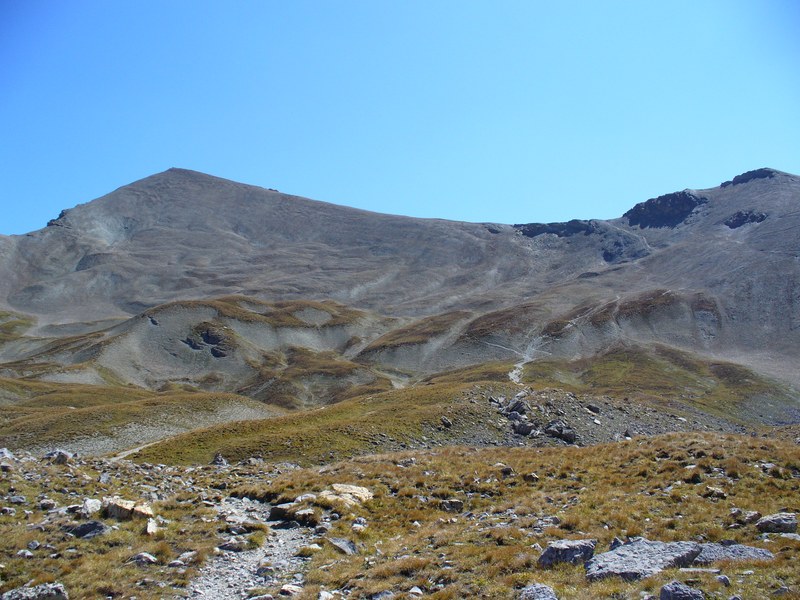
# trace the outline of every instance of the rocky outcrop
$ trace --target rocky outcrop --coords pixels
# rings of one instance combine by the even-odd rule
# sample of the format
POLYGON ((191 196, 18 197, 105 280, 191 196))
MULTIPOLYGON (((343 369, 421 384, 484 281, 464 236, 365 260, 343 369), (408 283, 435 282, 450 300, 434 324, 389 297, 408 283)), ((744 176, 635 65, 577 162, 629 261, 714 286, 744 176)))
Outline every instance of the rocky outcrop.
POLYGON ((750 223, 761 223, 768 217, 764 212, 746 211, 738 211, 725 220, 724 224, 730 228, 735 229, 750 223))
POLYGON ((638 226, 642 228, 656 228, 675 227, 686 220, 697 207, 708 202, 706 198, 698 196, 688 191, 681 191, 660 196, 638 204, 624 214, 623 218, 627 219, 630 226, 638 226))
POLYGON ((702 549, 700 544, 692 542, 664 542, 652 541, 642 538, 637 538, 608 552, 596 556, 584 564, 588 581, 595 581, 614 576, 630 581, 636 580, 651 576, 667 568, 684 567, 691 565, 695 558, 700 554, 702 549))
POLYGON ((773 178, 777 172, 775 170, 768 168, 761 168, 745 172, 735 177, 731 180, 721 183, 720 187, 726 187, 733 186, 749 182, 758 179, 773 178))

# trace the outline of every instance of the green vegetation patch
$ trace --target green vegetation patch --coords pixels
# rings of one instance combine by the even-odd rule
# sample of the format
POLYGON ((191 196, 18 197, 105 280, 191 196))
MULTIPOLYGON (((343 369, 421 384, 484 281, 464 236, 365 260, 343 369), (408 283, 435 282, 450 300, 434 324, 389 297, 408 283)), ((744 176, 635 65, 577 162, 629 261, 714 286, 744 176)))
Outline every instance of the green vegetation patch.
POLYGON ((454 325, 470 316, 471 313, 464 311, 455 311, 425 318, 400 328, 391 331, 369 344, 363 352, 380 351, 407 345, 423 344, 438 336, 448 333, 454 325))
POLYGON ((350 399, 322 408, 271 419, 216 426, 178 436, 143 449, 134 456, 134 460, 172 464, 208 463, 219 450, 230 460, 240 460, 257 456, 273 462, 288 461, 305 465, 322 463, 337 459, 366 454, 385 447, 445 442, 455 436, 460 422, 484 423, 489 406, 486 400, 471 402, 467 393, 473 385, 439 384, 408 388, 350 399), (453 415, 454 426, 452 431, 441 427, 440 417, 446 414, 453 415))
POLYGON ((537 360, 524 366, 523 380, 536 389, 558 387, 572 392, 630 398, 660 403, 675 402, 686 404, 714 415, 747 423, 760 423, 769 418, 766 407, 760 414, 757 407, 760 398, 770 397, 777 415, 780 407, 797 403, 791 392, 783 386, 767 379, 740 365, 703 359, 695 355, 665 346, 658 345, 651 348, 635 347, 619 347, 600 355, 576 360, 556 359, 537 360))

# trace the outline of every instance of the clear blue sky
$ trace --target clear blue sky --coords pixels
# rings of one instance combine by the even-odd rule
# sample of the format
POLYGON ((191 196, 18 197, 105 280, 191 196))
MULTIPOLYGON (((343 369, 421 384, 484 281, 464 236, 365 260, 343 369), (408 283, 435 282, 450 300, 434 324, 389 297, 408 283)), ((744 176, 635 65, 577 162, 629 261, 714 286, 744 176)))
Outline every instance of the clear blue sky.
POLYGON ((42 227, 62 209, 88 201, 139 178, 176 166, 331 202, 397 214, 506 223, 616 217, 637 202, 678 189, 710 187, 741 172, 765 165, 800 174, 800 4, 794 0, 610 1, 597 2, 384 0, 216 2, 168 0, 79 1, 0 0, 0 233, 22 233, 42 227))

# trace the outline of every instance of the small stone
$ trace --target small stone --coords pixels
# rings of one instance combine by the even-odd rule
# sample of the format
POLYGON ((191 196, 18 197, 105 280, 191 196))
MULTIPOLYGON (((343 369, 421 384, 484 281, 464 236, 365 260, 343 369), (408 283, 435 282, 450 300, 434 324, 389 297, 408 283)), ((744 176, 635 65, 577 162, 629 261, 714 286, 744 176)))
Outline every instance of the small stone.
POLYGON ((351 541, 343 538, 326 538, 335 548, 341 552, 346 555, 354 555, 358 554, 358 549, 355 544, 351 541))
POLYGON ((148 519, 144 529, 144 534, 148 536, 154 536, 158 532, 159 528, 156 521, 153 518, 148 519))
POLYGON ((132 557, 128 562, 134 562, 140 565, 152 565, 158 563, 158 559, 151 554, 145 552, 141 552, 132 557))
POLYGON ((711 486, 706 486, 704 493, 701 495, 705 498, 718 499, 724 499, 728 497, 725 491, 720 488, 711 486))
POLYGON ((457 498, 448 498, 450 499, 441 500, 439 503, 439 509, 448 512, 461 512, 464 506, 464 502, 457 498))
POLYGON ((213 459, 210 464, 216 466, 228 466, 228 462, 222 455, 218 450, 215 454, 213 459))
POLYGON ((73 453, 61 449, 57 449, 44 455, 44 458, 50 460, 55 464, 62 465, 66 464, 72 460, 74 456, 73 453))
POLYGON ((704 600, 705 597, 702 591, 690 587, 678 581, 672 581, 661 588, 659 596, 659 600, 704 600))
POLYGON ((447 428, 451 428, 453 424, 451 420, 447 417, 446 416, 442 416, 440 420, 441 420, 442 425, 447 428))
POLYGON ((422 590, 417 586, 415 586, 410 589, 408 593, 410 596, 417 597, 422 597, 424 594, 423 590, 422 590))
POLYGON ((539 481, 539 477, 536 473, 532 472, 531 473, 527 473, 523 475, 523 480, 526 482, 530 483, 534 483, 539 481))
POLYGON ((302 587, 297 585, 291 584, 284 584, 280 590, 280 594, 284 596, 294 596, 302 593, 303 589, 302 587))
POLYGON ((526 587, 520 591, 517 600, 558 600, 558 599, 553 589, 543 584, 536 583, 526 587))
POLYGON ((729 587, 731 584, 730 579, 725 575, 719 574, 716 578, 717 581, 721 584, 726 587, 729 587))
POLYGON ((57 507, 57 503, 51 499, 46 498, 41 500, 39 505, 41 510, 46 511, 52 510, 57 507))

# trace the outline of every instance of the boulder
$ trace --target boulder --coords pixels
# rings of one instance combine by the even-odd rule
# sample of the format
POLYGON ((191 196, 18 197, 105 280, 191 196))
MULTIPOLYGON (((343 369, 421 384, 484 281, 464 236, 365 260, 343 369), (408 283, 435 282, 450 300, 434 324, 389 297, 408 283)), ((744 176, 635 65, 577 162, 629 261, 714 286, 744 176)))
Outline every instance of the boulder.
POLYGON ((135 518, 153 518, 154 514, 151 507, 146 503, 139 503, 114 496, 116 497, 104 498, 102 503, 104 514, 109 517, 119 520, 127 520, 135 518))
POLYGON ((273 505, 270 510, 268 520, 273 521, 280 521, 293 520, 294 516, 294 512, 298 505, 292 502, 273 505))
POLYGON ((352 508, 373 498, 373 493, 366 488, 359 486, 344 484, 333 484, 330 490, 324 490, 318 495, 318 499, 329 502, 333 502, 341 504, 346 508, 352 508))
POLYGON ((74 456, 73 454, 65 450, 60 449, 56 449, 44 455, 44 459, 51 460, 55 464, 61 465, 66 464, 72 460, 74 456))
POLYGON ((704 565, 719 561, 743 561, 774 560, 774 555, 769 550, 738 544, 701 543, 701 553, 695 559, 693 565, 704 565))
POLYGON ((525 421, 518 421, 514 423, 513 428, 514 433, 524 436, 528 436, 536 429, 535 424, 525 421))
POLYGON ((659 596, 659 600, 704 600, 705 597, 702 591, 695 589, 677 581, 672 581, 661 588, 659 596))
POLYGON ((797 531, 797 518, 795 513, 778 513, 765 516, 756 522, 756 526, 759 531, 766 533, 793 533, 797 531))
POLYGON ((0 595, 0 600, 69 600, 69 596, 63 584, 57 583, 48 583, 36 586, 16 588, 0 595))
POLYGON ((218 450, 215 454, 213 459, 210 464, 216 466, 228 466, 228 462, 222 455, 218 450))
POLYGON ((12 461, 16 459, 12 452, 5 447, 1 448, 0 449, 0 460, 8 460, 12 461))
POLYGON ((558 600, 556 595, 553 589, 543 584, 536 583, 526 587, 520 591, 517 600, 558 600))
POLYGON ((610 551, 596 556, 585 563, 586 574, 588 581, 595 581, 608 577, 617 576, 628 581, 637 580, 651 576, 667 568, 682 567, 689 566, 700 553, 702 549, 700 544, 692 542, 666 542, 650 541, 643 538, 636 538, 626 543, 621 545, 610 551))
POLYGON ((89 498, 85 498, 83 502, 79 511, 81 516, 85 518, 88 518, 102 510, 102 503, 100 500, 89 498))
POLYGON ((100 521, 94 520, 75 525, 67 525, 62 528, 65 532, 82 539, 90 539, 107 533, 111 529, 100 521))
POLYGON ((548 546, 539 558, 537 563, 544 568, 548 568, 560 563, 581 564, 592 558, 597 541, 593 539, 585 540, 559 540, 549 543, 548 546))
POLYGON ((567 425, 567 423, 561 419, 551 421, 545 428, 544 431, 546 435, 560 439, 570 444, 574 443, 576 439, 576 435, 573 429, 567 425))

